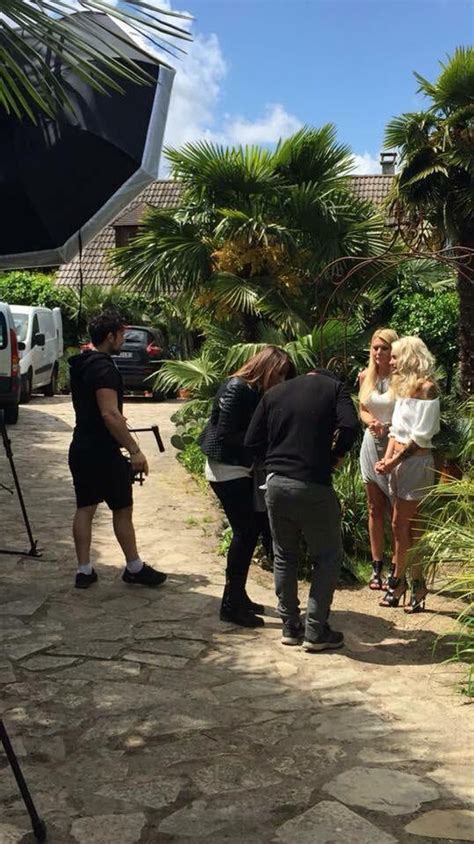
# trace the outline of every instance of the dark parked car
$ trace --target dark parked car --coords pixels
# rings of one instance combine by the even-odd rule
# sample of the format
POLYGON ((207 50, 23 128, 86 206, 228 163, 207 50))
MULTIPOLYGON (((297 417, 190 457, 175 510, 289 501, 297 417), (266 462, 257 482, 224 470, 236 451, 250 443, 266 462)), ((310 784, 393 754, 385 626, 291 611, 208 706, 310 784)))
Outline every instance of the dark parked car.
POLYGON ((119 354, 112 356, 122 376, 126 392, 151 392, 154 400, 160 400, 165 396, 159 391, 154 389, 153 380, 146 380, 157 373, 163 361, 167 356, 163 333, 158 329, 141 326, 127 326, 125 333, 125 340, 119 354))

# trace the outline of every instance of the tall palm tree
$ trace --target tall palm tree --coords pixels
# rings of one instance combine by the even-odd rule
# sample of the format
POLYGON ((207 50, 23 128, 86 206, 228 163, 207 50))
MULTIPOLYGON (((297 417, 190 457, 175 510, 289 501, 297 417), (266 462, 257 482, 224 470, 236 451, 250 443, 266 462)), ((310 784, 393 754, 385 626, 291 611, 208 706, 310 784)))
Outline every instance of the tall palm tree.
POLYGON ((403 114, 390 122, 386 128, 385 147, 398 147, 401 158, 401 169, 395 184, 395 197, 410 236, 422 241, 424 237, 431 247, 452 247, 455 258, 459 256, 457 286, 460 302, 460 363, 462 388, 469 393, 474 386, 474 106, 474 48, 457 48, 445 64, 441 63, 441 73, 433 84, 416 73, 419 86, 418 91, 426 95, 431 101, 426 111, 403 114))
POLYGON ((27 117, 34 121, 37 110, 51 117, 68 101, 67 89, 56 70, 55 57, 59 57, 63 66, 71 69, 99 91, 121 90, 120 82, 126 80, 145 85, 149 80, 145 71, 134 61, 127 59, 120 46, 120 26, 134 33, 139 43, 146 41, 173 55, 179 50, 175 40, 190 39, 189 33, 177 24, 179 18, 188 17, 142 0, 127 0, 117 3, 112 0, 81 0, 80 6, 67 0, 0 0, 0 107, 20 118, 27 117), (106 45, 106 31, 100 20, 100 13, 112 17, 119 27, 115 44, 117 58, 109 57, 106 45), (84 12, 97 12, 93 21, 84 12))
MULTIPOLYGON (((381 253, 384 247, 383 221, 370 204, 354 198, 347 179, 353 163, 349 148, 337 143, 333 126, 328 125, 318 129, 302 129, 272 151, 258 147, 227 148, 204 142, 189 144, 178 150, 167 150, 173 176, 184 185, 181 207, 173 211, 151 210, 145 218, 136 238, 114 254, 113 261, 127 286, 154 296, 166 291, 188 291, 196 296, 196 305, 206 305, 214 321, 228 326, 236 340, 247 343, 268 342, 269 332, 277 330, 286 342, 311 332, 320 319, 337 273, 343 275, 343 257, 381 253), (318 279, 319 273, 329 262, 340 259, 330 278, 318 279)), ((361 282, 356 276, 353 285, 361 282)))

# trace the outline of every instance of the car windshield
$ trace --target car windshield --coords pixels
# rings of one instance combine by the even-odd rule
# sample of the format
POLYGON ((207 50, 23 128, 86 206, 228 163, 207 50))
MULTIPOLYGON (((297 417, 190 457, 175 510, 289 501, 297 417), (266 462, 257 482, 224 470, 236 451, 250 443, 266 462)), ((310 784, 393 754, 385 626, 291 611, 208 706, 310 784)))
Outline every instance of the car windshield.
POLYGON ((124 338, 124 343, 146 344, 148 339, 148 333, 146 330, 134 329, 129 329, 125 331, 124 338))
POLYGON ((18 341, 22 342, 26 342, 27 335, 28 329, 28 323, 29 319, 28 314, 24 314, 18 313, 13 312, 13 317, 15 329, 17 335, 18 341))

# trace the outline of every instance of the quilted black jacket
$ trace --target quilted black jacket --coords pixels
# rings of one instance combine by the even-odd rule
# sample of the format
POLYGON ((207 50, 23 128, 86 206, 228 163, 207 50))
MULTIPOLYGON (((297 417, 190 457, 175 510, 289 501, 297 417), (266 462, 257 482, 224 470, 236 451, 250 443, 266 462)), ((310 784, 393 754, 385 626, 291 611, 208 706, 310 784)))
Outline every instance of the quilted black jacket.
POLYGON ((233 465, 251 466, 253 462, 253 457, 243 444, 246 433, 254 412, 261 398, 261 392, 251 386, 243 379, 239 377, 232 377, 220 386, 214 400, 210 418, 199 439, 199 445, 206 456, 217 462, 233 465))

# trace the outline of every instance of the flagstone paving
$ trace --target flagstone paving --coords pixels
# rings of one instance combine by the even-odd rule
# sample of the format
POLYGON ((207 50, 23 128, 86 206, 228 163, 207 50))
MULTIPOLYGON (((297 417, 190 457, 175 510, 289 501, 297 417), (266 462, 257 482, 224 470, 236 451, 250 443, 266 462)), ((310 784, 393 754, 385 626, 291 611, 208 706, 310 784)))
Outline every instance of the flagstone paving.
MULTIPOLYGON (((216 552, 219 515, 212 502, 182 470, 169 444, 175 403, 127 402, 126 415, 138 427, 158 421, 167 447, 165 455, 156 454, 152 437, 140 435, 151 465, 151 476, 135 493, 137 529, 143 558, 170 573, 167 584, 156 592, 129 588, 120 581, 121 561, 106 508, 98 513, 93 556, 100 578, 99 585, 83 593, 71 588, 75 566, 70 531, 74 503, 66 460, 73 418, 68 398, 36 399, 21 409, 20 423, 9 431, 34 530, 44 551, 41 560, 0 556, 0 673, 2 713, 41 815, 46 819, 52 844, 145 844, 199 840, 240 844, 291 841, 300 844, 386 844, 431 841, 474 841, 473 782, 473 711, 456 692, 457 671, 442 664, 448 651, 433 647, 438 635, 452 628, 453 603, 430 595, 429 612, 412 618, 400 610, 382 610, 367 589, 340 589, 335 597, 333 625, 346 633, 347 648, 337 653, 314 655, 281 646, 270 573, 253 568, 249 592, 268 607, 264 631, 246 631, 219 623, 218 608, 223 582, 223 561, 216 552)), ((8 766, 0 754, 0 844, 32 841, 28 821, 8 766)), ((23 548, 26 544, 13 497, 0 489, 0 545, 23 548)), ((10 485, 7 462, 0 453, 0 482, 10 485)))

